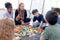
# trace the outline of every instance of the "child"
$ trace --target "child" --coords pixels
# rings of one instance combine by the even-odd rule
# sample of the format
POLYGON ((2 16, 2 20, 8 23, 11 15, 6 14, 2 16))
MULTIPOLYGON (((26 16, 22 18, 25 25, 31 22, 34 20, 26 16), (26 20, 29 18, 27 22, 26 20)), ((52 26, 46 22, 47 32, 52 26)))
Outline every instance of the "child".
POLYGON ((40 40, 60 40, 60 25, 58 24, 56 24, 58 19, 58 17, 57 12, 52 11, 48 11, 46 15, 46 21, 48 25, 47 29, 46 27, 43 33, 41 35, 40 40))
POLYGON ((60 24, 60 8, 52 8, 53 11, 57 12, 58 16, 58 20, 57 23, 60 24))
POLYGON ((39 14, 37 9, 34 9, 32 12, 32 13, 34 16, 33 21, 33 26, 36 27, 42 26, 43 23, 45 23, 44 18, 42 14, 39 14), (36 23, 34 23, 37 19, 38 22, 36 23))
POLYGON ((12 6, 12 4, 8 2, 6 3, 5 4, 6 9, 7 7, 7 11, 3 16, 3 18, 13 18, 12 6))
POLYGON ((0 40, 13 40, 14 30, 14 22, 12 20, 8 19, 4 19, 0 20, 0 40))

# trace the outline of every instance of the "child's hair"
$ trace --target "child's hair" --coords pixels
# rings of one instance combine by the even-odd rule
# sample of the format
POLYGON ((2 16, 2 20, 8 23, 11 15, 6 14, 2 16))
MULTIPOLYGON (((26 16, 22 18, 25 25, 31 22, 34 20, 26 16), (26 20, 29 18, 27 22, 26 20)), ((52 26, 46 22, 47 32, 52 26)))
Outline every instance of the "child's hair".
POLYGON ((52 8, 52 10, 59 13, 60 15, 60 8, 52 8))
POLYGON ((34 13, 38 12, 37 8, 36 10, 35 8, 32 12, 33 16, 34 14, 34 13))
POLYGON ((46 18, 50 25, 55 25, 57 23, 58 17, 57 12, 53 11, 51 11, 51 10, 47 12, 46 17, 46 18))
POLYGON ((14 29, 14 22, 12 20, 8 19, 3 19, 1 20, 0 21, 0 40, 12 40, 13 39, 14 29))
POLYGON ((6 2, 8 3, 5 3, 5 7, 8 8, 12 8, 12 4, 10 2, 6 2))

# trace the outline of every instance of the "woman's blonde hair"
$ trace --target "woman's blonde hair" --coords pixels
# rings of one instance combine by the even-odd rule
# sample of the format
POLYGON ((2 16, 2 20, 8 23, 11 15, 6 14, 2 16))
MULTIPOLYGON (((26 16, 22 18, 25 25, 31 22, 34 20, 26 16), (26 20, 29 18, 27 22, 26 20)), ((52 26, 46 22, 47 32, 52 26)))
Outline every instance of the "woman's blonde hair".
POLYGON ((20 6, 25 3, 20 3, 18 8, 20 11, 20 6))
POLYGON ((24 10, 21 11, 20 6, 24 4, 25 3, 21 3, 19 4, 19 8, 18 12, 21 18, 20 19, 24 20, 24 10))
POLYGON ((0 21, 0 40, 12 40, 13 39, 14 29, 14 22, 12 20, 8 19, 3 19, 1 20, 0 21))

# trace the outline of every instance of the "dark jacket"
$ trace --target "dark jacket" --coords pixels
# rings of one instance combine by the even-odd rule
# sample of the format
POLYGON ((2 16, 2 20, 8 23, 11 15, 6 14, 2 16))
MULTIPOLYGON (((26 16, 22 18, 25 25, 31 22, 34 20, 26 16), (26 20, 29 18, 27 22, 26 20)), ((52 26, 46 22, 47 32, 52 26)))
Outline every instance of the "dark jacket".
MULTIPOLYGON (((24 10, 24 20, 27 16, 27 12, 28 11, 24 10)), ((15 12, 15 19, 17 17, 18 13, 18 8, 15 12)))
MULTIPOLYGON (((18 8, 15 12, 15 25, 21 25, 20 19, 19 21, 16 21, 16 18, 18 14, 18 8)), ((28 18, 27 17, 27 12, 28 11, 24 10, 24 19, 28 18)))
POLYGON ((38 17, 34 16, 33 21, 34 23, 36 20, 40 23, 42 20, 44 24, 45 22, 44 18, 42 14, 38 14, 40 15, 38 17))

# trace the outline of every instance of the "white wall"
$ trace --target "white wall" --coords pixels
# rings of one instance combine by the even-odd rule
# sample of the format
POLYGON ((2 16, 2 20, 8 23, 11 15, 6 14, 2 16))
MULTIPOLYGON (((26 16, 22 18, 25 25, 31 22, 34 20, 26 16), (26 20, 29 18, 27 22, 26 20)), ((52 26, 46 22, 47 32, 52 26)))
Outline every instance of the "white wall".
POLYGON ((56 7, 56 0, 45 0, 44 8, 43 13, 44 17, 45 15, 47 12, 47 11, 51 10, 52 7, 56 7))
POLYGON ((5 10, 0 10, 0 19, 3 17, 4 11, 5 10))
POLYGON ((38 10, 41 15, 43 3, 43 0, 32 0, 31 11, 34 9, 38 9, 38 10))
POLYGON ((18 0, 0 0, 0 9, 5 8, 5 3, 8 2, 12 3, 13 9, 16 9, 18 6, 18 0))

